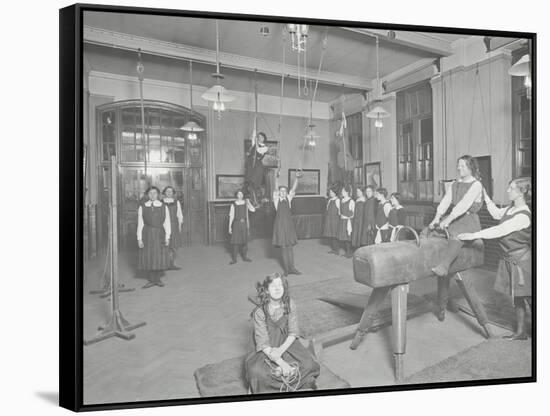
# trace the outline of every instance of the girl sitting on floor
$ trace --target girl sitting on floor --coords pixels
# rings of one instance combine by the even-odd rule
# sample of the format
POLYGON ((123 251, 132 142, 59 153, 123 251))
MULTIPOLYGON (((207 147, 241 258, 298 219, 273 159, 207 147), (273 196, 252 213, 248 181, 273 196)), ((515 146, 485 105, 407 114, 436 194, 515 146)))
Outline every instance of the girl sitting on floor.
POLYGON ((278 273, 273 273, 265 278, 263 282, 256 285, 258 294, 259 305, 253 311, 255 350, 245 358, 245 378, 252 393, 262 393, 286 391, 296 391, 302 389, 316 389, 315 379, 320 375, 320 366, 310 353, 299 341, 299 331, 296 306, 289 293, 288 283, 285 278, 278 273))

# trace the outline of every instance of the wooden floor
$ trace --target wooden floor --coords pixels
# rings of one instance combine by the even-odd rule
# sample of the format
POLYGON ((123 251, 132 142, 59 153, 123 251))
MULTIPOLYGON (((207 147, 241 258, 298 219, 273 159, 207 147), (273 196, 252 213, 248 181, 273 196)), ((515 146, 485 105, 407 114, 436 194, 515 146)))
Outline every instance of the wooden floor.
MULTIPOLYGON (((246 300, 247 295, 254 292, 254 284, 268 273, 281 270, 269 241, 258 240, 251 242, 249 254, 254 262, 228 266, 229 256, 223 246, 193 247, 180 250, 178 261, 183 270, 166 273, 164 288, 141 289, 144 281, 134 277, 133 255, 120 255, 120 279, 129 287, 135 287, 136 291, 120 294, 120 308, 125 318, 131 322, 146 321, 146 326, 135 330, 136 338, 130 341, 112 339, 84 347, 84 400, 85 404, 198 397, 198 393, 193 376, 194 371, 203 365, 242 355, 247 349, 250 338, 249 314, 253 306, 246 300)), ((409 321, 409 344, 405 372, 406 376, 483 341, 481 334, 472 319, 462 316, 450 316, 442 325, 430 313, 409 321)), ((329 368, 355 386, 363 386, 393 383, 393 373, 388 353, 389 331, 383 330, 371 335, 354 353, 344 344, 336 345, 325 350, 323 360, 329 368)), ((291 285, 336 278, 352 279, 351 260, 327 254, 328 248, 316 240, 302 240, 295 249, 296 266, 305 274, 288 277, 291 285)), ((109 318, 109 301, 88 294, 89 290, 98 288, 104 258, 87 264, 86 291, 84 299, 84 338, 91 338, 99 326, 109 318)), ((419 294, 434 292, 436 283, 427 278, 411 287, 411 292, 419 294)), ((491 290, 493 273, 476 271, 479 277, 476 281, 479 290, 491 290)), ((495 328, 497 334, 503 332, 495 328)))

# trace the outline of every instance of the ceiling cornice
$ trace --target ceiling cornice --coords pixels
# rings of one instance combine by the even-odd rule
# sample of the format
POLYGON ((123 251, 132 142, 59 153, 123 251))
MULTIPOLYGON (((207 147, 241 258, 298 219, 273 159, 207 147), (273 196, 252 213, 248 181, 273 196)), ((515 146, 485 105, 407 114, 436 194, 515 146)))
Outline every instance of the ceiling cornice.
POLYGON ((442 39, 432 35, 414 32, 404 31, 393 31, 377 29, 368 29, 343 27, 343 29, 368 36, 375 36, 387 41, 432 53, 441 56, 449 56, 453 54, 452 46, 452 42, 442 39))
MULTIPOLYGON (((212 50, 163 41, 84 25, 84 42, 87 43, 137 52, 139 47, 142 53, 182 60, 190 60, 215 65, 216 61, 216 52, 212 50)), ((248 71, 256 70, 261 73, 280 76, 282 71, 282 63, 223 52, 219 52, 221 66, 248 71)), ((326 84, 344 86, 368 91, 372 90, 372 80, 363 77, 325 71, 319 71, 319 83, 326 84)), ((298 70, 296 66, 286 64, 285 69, 286 75, 292 78, 298 78, 298 70)), ((307 79, 317 79, 317 70, 307 69, 307 79)))

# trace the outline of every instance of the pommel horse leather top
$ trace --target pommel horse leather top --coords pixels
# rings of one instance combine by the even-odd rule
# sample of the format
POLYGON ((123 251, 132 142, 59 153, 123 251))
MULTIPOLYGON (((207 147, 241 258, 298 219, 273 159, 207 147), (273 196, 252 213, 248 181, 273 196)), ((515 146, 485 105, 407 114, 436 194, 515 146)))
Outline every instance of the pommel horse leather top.
POLYGON ((451 265, 448 276, 436 277, 431 269, 439 263, 448 244, 447 239, 439 237, 429 237, 419 238, 418 234, 410 227, 402 227, 411 230, 417 241, 396 241, 359 248, 354 254, 353 263, 354 278, 357 282, 374 288, 368 300, 350 347, 355 350, 372 325, 374 318, 386 295, 391 292, 393 347, 395 370, 395 378, 399 383, 403 378, 403 358, 406 348, 407 292, 410 282, 425 278, 436 278, 438 286, 438 302, 440 309, 438 317, 440 321, 444 320, 444 313, 448 299, 450 280, 453 276, 487 337, 491 337, 487 316, 471 282, 469 277, 462 277, 459 273, 484 264, 484 247, 481 239, 464 245, 459 255, 451 265))
MULTIPOLYGON (((411 241, 397 241, 362 247, 355 252, 353 259, 354 278, 357 282, 374 288, 409 283, 413 281, 434 276, 431 269, 439 263, 448 243, 445 238, 431 237, 427 238, 418 238, 417 242, 411 241)), ((456 260, 452 263, 449 271, 449 275, 483 265, 484 261, 484 248, 482 240, 475 240, 470 244, 464 245, 456 260)))

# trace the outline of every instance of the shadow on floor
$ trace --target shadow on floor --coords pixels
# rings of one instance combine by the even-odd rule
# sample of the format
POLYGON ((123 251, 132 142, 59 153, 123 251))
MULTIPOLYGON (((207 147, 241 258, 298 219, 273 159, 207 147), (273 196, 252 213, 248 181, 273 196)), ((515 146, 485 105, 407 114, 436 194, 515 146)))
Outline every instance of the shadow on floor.
POLYGON ((59 394, 56 390, 55 392, 35 392, 35 395, 39 397, 50 404, 57 406, 59 405, 59 394))

